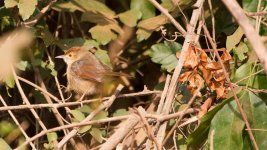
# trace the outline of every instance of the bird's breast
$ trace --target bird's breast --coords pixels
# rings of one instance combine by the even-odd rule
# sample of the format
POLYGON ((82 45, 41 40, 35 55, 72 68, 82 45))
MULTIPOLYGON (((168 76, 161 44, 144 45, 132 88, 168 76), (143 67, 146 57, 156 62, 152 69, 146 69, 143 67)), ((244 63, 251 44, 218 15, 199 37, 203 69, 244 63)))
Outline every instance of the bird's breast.
POLYGON ((97 89, 97 83, 93 82, 88 80, 82 79, 76 76, 70 72, 69 67, 67 69, 67 76, 68 84, 67 88, 68 90, 72 90, 82 95, 82 94, 91 95, 95 93, 96 93, 97 89))

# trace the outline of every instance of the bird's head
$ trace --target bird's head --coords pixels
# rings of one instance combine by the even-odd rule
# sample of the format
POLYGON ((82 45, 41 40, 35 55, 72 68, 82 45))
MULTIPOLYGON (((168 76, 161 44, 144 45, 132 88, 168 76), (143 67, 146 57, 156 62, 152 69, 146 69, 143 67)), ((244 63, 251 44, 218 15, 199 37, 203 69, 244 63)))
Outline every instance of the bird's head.
POLYGON ((64 59, 64 61, 68 64, 72 64, 74 62, 78 60, 85 55, 87 55, 85 54, 89 52, 88 51, 80 47, 73 47, 71 48, 67 50, 66 50, 64 55, 57 56, 56 58, 60 58, 64 59))

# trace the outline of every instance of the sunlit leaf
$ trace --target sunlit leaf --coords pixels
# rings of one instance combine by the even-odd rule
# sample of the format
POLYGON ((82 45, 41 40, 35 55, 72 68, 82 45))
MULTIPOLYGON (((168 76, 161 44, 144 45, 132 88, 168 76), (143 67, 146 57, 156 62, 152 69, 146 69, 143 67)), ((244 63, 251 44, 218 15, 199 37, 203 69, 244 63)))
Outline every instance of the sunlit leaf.
POLYGON ((226 48, 229 52, 230 51, 239 43, 241 39, 244 34, 240 26, 232 35, 228 36, 227 37, 226 44, 226 48))
POLYGON ((150 18, 155 16, 155 8, 149 1, 145 0, 131 0, 131 9, 139 10, 142 14, 140 15, 142 15, 142 19, 145 19, 150 18))
POLYGON ((97 50, 95 54, 96 57, 104 64, 111 68, 112 68, 112 67, 109 56, 108 57, 107 51, 103 50, 97 50))
POLYGON ((248 57, 245 55, 248 51, 249 50, 247 45, 245 43, 241 42, 240 42, 238 46, 234 49, 235 54, 237 55, 238 59, 242 61, 248 57))
POLYGON ((137 33, 137 40, 138 42, 148 39, 152 33, 153 32, 158 29, 159 29, 159 27, 167 23, 168 21, 167 17, 163 15, 159 15, 159 16, 154 17, 140 21, 138 24, 138 29, 136 33, 137 33))
POLYGON ((0 143, 1 149, 6 150, 12 150, 12 148, 5 142, 6 141, 2 139, 4 138, 0 138, 0 143))
POLYGON ((125 109, 118 109, 113 113, 113 117, 120 116, 127 115, 130 113, 125 109))
POLYGON ((83 126, 79 129, 78 133, 81 134, 85 133, 90 130, 92 126, 90 125, 86 125, 88 126, 83 126))
POLYGON ((5 6, 7 8, 13 8, 11 7, 17 6, 17 5, 19 1, 20 0, 4 0, 5 6))
POLYGON ((19 14, 20 14, 23 20, 27 20, 34 12, 36 8, 36 6, 38 2, 37 0, 19 0, 18 6, 19 10, 19 14))
POLYGON ((47 138, 49 143, 57 140, 58 137, 56 132, 49 132, 51 133, 47 133, 47 138))
POLYGON ((89 31, 92 35, 93 39, 94 39, 99 43, 103 45, 105 45, 110 42, 110 41, 115 39, 117 38, 117 34, 115 33, 121 33, 123 32, 121 28, 116 24, 108 24, 110 25, 106 25, 100 26, 102 25, 97 25, 91 28, 89 31))
POLYGON ((25 71, 26 69, 29 65, 28 61, 20 61, 20 62, 16 64, 16 68, 17 68, 22 71, 25 71))
POLYGON ((108 115, 108 112, 106 111, 101 111, 96 115, 95 116, 92 120, 106 119, 108 115))
POLYGON ((76 120, 81 121, 85 119, 85 115, 81 112, 77 110, 71 110, 71 113, 76 120))
POLYGON ((120 20, 125 24, 131 27, 135 27, 137 24, 138 19, 140 19, 142 15, 140 11, 135 9, 130 9, 132 10, 129 10, 118 15, 120 20))
POLYGON ((9 88, 14 88, 15 86, 15 81, 13 77, 14 76, 8 76, 10 77, 6 77, 4 81, 6 86, 9 88))
POLYGON ((103 141, 102 132, 97 128, 93 128, 90 130, 90 134, 94 137, 93 138, 99 142, 100 143, 104 142, 103 141))
POLYGON ((5 137, 7 135, 15 129, 15 125, 10 122, 6 121, 4 121, 4 120, 0 122, 0 135, 1 137, 5 137))

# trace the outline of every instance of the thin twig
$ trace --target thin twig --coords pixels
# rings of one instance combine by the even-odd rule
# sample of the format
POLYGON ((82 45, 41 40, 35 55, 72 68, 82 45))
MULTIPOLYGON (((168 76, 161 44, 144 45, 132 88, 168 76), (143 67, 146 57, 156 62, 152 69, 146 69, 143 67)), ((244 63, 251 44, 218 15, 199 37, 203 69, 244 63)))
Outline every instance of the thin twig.
POLYGON ((267 15, 267 11, 262 11, 264 12, 246 12, 245 11, 246 15, 251 16, 262 16, 267 15))
MULTIPOLYGON (((178 78, 179 76, 185 60, 185 54, 187 53, 190 43, 194 42, 195 40, 195 36, 194 32, 197 22, 198 18, 199 18, 204 1, 205 0, 198 0, 195 5, 197 9, 194 9, 192 15, 190 22, 190 23, 188 26, 188 31, 185 36, 185 40, 181 51, 181 55, 178 62, 177 66, 175 68, 174 73, 171 80, 168 92, 165 103, 164 108, 163 114, 168 114, 170 110, 176 91, 178 83, 178 78)), ((166 122, 161 125, 158 133, 157 136, 158 143, 162 146, 162 142, 164 138, 165 131, 166 129, 167 124, 166 122)))
POLYGON ((57 0, 50 0, 52 1, 48 2, 48 5, 43 8, 42 9, 37 15, 30 19, 25 22, 22 22, 22 25, 27 26, 34 26, 45 14, 57 0))
POLYGON ((99 120, 95 120, 86 122, 74 123, 67 125, 65 125, 61 126, 46 130, 44 130, 27 140, 23 143, 17 148, 14 150, 19 149, 24 146, 37 139, 47 134, 47 133, 59 131, 64 129, 68 129, 70 128, 86 126, 86 125, 99 124, 110 122, 123 120, 129 118, 130 115, 125 115, 127 116, 121 116, 109 118, 99 120))
MULTIPOLYGON (((16 125, 17 125, 21 132, 24 136, 26 139, 27 140, 29 140, 29 137, 20 124, 13 113, 12 112, 10 109, 8 112, 12 118, 16 125)), ((7 105, 4 100, 2 96, 0 94, 0 99, 3 105, 6 107, 7 105)), ((35 145, 31 142, 29 143, 33 150, 36 150, 35 145)))
POLYGON ((236 20, 237 22, 243 30, 254 51, 255 51, 262 65, 265 70, 266 73, 267 71, 267 50, 263 42, 262 42, 260 37, 253 27, 250 23, 248 19, 244 13, 242 8, 239 5, 236 0, 222 0, 222 1, 225 5, 236 20))
POLYGON ((204 83, 202 81, 199 86, 196 91, 195 91, 193 96, 192 97, 189 101, 182 114, 180 115, 172 129, 170 130, 163 142, 163 146, 164 145, 173 133, 175 129, 176 129, 183 117, 186 113, 185 112, 190 108, 193 103, 195 99, 199 93, 204 83))
POLYGON ((212 26, 212 37, 215 42, 216 37, 215 39, 215 20, 214 16, 213 11, 211 0, 208 0, 208 3, 211 16, 212 26))
POLYGON ((156 0, 149 0, 154 6, 168 18, 177 29, 177 30, 181 32, 182 35, 185 35, 186 33, 185 29, 183 29, 183 27, 169 14, 167 9, 163 8, 156 0))
MULTIPOLYGON (((239 111, 245 124, 247 128, 247 129, 251 129, 245 114, 244 110, 243 110, 238 98, 236 94, 236 92, 231 82, 228 74, 221 58, 217 50, 217 46, 213 40, 212 39, 206 26, 203 26, 204 32, 208 39, 212 47, 215 51, 214 52, 223 70, 226 80, 229 84, 229 86, 232 92, 236 103, 239 111)), ((258 146, 253 135, 252 131, 250 130, 248 130, 248 133, 251 140, 253 144, 255 149, 258 150, 258 146)))
MULTIPOLYGON (((57 108, 73 106, 86 104, 94 102, 99 101, 99 98, 95 98, 97 99, 85 100, 78 102, 70 102, 60 103, 44 104, 40 104, 22 105, 10 106, 0 107, 0 111, 14 110, 27 109, 33 109, 50 108, 57 108)), ((141 96, 145 96, 153 94, 159 94, 162 92, 160 91, 142 91, 140 92, 124 94, 119 95, 118 98, 127 98, 141 96)), ((101 100, 107 100, 111 97, 105 97, 101 100)))
MULTIPOLYGON (((22 98, 24 103, 29 106, 30 105, 31 105, 22 88, 19 81, 16 73, 13 66, 11 66, 12 71, 16 85, 22 98)), ((44 124, 34 109, 30 109, 30 110, 35 118, 36 119, 43 130, 47 130, 46 126, 44 124)))
MULTIPOLYGON (((120 90, 121 91, 123 87, 123 85, 118 85, 118 86, 115 92, 110 98, 108 101, 104 102, 101 104, 93 111, 82 121, 81 122, 81 123, 90 121, 96 115, 101 111, 105 109, 110 107, 119 94, 120 90)), ((59 149, 65 144, 66 144, 67 141, 76 135, 79 129, 79 128, 75 129, 74 129, 67 134, 55 147, 59 149)))

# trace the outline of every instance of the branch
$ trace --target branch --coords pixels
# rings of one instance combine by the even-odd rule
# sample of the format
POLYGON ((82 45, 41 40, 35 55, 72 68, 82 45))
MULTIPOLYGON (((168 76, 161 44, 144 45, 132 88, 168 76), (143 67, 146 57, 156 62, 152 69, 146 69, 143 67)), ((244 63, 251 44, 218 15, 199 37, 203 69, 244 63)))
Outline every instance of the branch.
POLYGON ((209 42, 214 50, 214 52, 223 70, 226 80, 229 84, 229 86, 232 92, 236 103, 239 111, 246 126, 247 127, 249 136, 253 144, 255 149, 258 150, 258 146, 253 135, 252 131, 249 129, 251 129, 245 114, 240 103, 235 90, 231 82, 228 74, 221 58, 217 50, 217 46, 213 40, 212 39, 206 26, 203 26, 204 32, 207 37, 209 41, 209 42))
POLYGON ((43 8, 36 16, 31 19, 27 20, 27 21, 22 23, 22 25, 27 26, 25 27, 30 27, 35 25, 44 15, 51 7, 57 0, 51 0, 48 4, 48 5, 43 8))
MULTIPOLYGON (((85 100, 78 102, 69 102, 61 103, 43 104, 38 104, 24 105, 8 106, 0 107, 0 112, 3 111, 12 110, 29 109, 33 109, 50 108, 57 108, 73 106, 87 104, 92 102, 99 101, 99 99, 93 99, 89 100, 85 100)), ((117 97, 119 98, 125 98, 141 96, 145 96, 153 94, 161 94, 161 91, 143 91, 139 92, 126 94, 122 94, 117 97)), ((111 97, 105 97, 101 100, 107 100, 111 97)), ((34 84, 34 85, 38 87, 38 86, 34 84)))
POLYGON ((243 30, 246 36, 252 47, 259 59, 266 73, 267 73, 267 50, 259 35, 258 34, 250 23, 243 10, 236 1, 237 0, 222 0, 222 1, 228 9, 235 19, 240 26, 243 30))
MULTIPOLYGON (((110 107, 119 94, 119 92, 123 89, 123 85, 119 85, 114 93, 110 98, 108 101, 104 102, 101 104, 93 111, 82 121, 80 122, 82 123, 87 122, 93 119, 94 116, 95 118, 95 114, 96 115, 101 111, 105 109, 110 107)), ((76 135, 79 129, 79 128, 75 129, 74 129, 67 134, 55 147, 55 148, 59 149, 70 139, 76 135)))
MULTIPOLYGON (((12 112, 10 109, 8 112, 13 120, 20 130, 20 131, 24 136, 26 140, 29 140, 29 137, 20 124, 13 113, 12 112)), ((0 94, 0 100, 4 106, 8 106, 7 105, 2 96, 0 94)), ((30 144, 33 150, 36 150, 35 146, 31 141, 30 144)))
POLYGON ((183 29, 183 27, 169 14, 167 9, 163 8, 156 0, 149 0, 159 11, 160 9, 160 13, 161 11, 171 22, 177 29, 177 30, 181 32, 182 35, 185 35, 186 33, 185 29, 183 29))
MULTIPOLYGON (((175 68, 174 73, 171 80, 168 92, 166 99, 165 104, 163 108, 163 114, 168 114, 171 108, 172 103, 175 95, 178 83, 178 79, 185 60, 185 54, 187 53, 190 43, 194 42, 195 40, 195 35, 194 31, 199 17, 201 12, 202 6, 204 2, 204 0, 198 0, 195 5, 197 9, 194 9, 192 15, 190 22, 190 23, 188 26, 188 30, 185 36, 185 40, 181 51, 181 56, 176 67, 175 68)), ((167 122, 164 122, 160 127, 159 131, 157 135, 157 139, 159 144, 163 144, 162 143, 164 137, 167 124, 167 122)))
MULTIPOLYGON (((28 139, 17 148, 15 149, 19 149, 24 146, 41 137, 47 134, 47 133, 59 131, 65 129, 71 128, 84 126, 88 125, 99 124, 116 121, 119 121, 127 119, 127 120, 131 120, 132 115, 123 115, 125 116, 121 116, 109 118, 96 120, 84 122, 77 123, 73 123, 68 125, 65 125, 42 131, 29 139, 28 139)), ((189 109, 185 111, 181 111, 173 114, 165 115, 161 116, 163 115, 147 114, 144 116, 147 118, 152 118, 156 119, 160 121, 165 121, 166 119, 170 119, 178 117, 182 114, 184 113, 186 114, 190 114, 196 112, 196 110, 194 109, 189 109)), ((129 127, 127 124, 126 127, 129 127)), ((138 117, 138 116, 134 114, 134 115, 138 117)), ((121 133, 120 131, 119 133, 121 133)))

